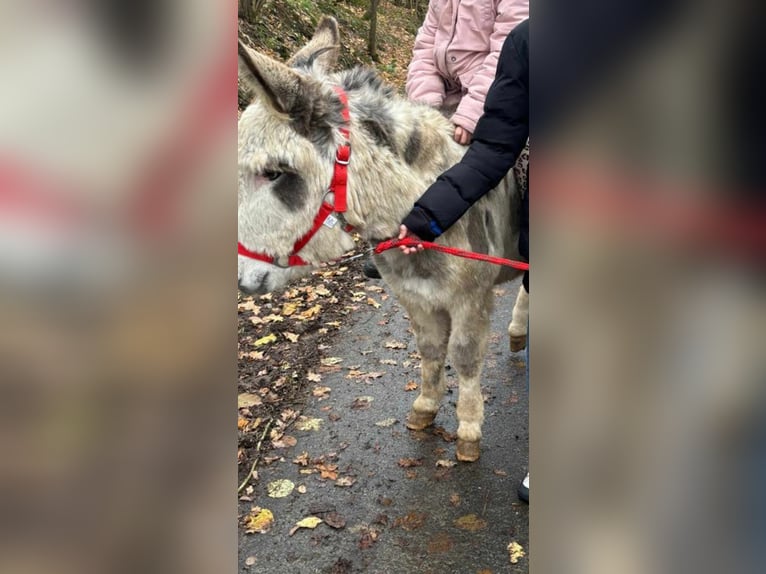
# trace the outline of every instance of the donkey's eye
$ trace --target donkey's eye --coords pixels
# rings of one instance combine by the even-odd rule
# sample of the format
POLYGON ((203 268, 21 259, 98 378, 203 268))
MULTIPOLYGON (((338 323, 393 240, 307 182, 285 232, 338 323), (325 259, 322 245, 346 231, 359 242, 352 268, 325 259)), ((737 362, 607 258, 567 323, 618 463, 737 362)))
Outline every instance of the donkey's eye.
POLYGON ((278 179, 282 174, 281 172, 273 171, 264 171, 263 174, 264 177, 271 181, 274 181, 278 179))

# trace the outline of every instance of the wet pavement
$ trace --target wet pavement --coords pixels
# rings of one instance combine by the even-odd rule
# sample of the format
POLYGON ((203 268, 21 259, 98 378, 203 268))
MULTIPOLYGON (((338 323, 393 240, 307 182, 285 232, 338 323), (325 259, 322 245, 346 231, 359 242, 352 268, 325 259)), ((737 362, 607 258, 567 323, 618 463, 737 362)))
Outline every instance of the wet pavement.
POLYGON ((516 490, 528 467, 528 400, 523 352, 510 354, 506 330, 520 281, 497 287, 489 350, 484 366, 485 419, 481 458, 475 463, 455 462, 457 377, 448 366, 448 390, 433 429, 412 433, 403 425, 408 411, 419 390, 405 390, 420 382, 416 346, 402 307, 376 288, 384 286, 382 280, 365 283, 371 298, 380 308, 364 303, 350 317, 331 346, 321 351, 325 364, 314 371, 321 376, 306 404, 297 406, 303 417, 287 431, 298 443, 268 453, 282 458, 258 466, 259 479, 253 483, 252 501, 240 501, 239 514, 247 515, 255 505, 270 510, 275 520, 267 532, 246 534, 240 529, 239 552, 240 573, 357 573, 480 574, 528 571, 528 506, 518 500, 516 490), (267 492, 270 484, 287 478, 296 487, 286 496, 272 499, 267 492), (301 528, 290 534, 297 522, 311 515, 324 520, 313 529, 301 528), (526 554, 512 565, 509 558, 509 543, 526 554))

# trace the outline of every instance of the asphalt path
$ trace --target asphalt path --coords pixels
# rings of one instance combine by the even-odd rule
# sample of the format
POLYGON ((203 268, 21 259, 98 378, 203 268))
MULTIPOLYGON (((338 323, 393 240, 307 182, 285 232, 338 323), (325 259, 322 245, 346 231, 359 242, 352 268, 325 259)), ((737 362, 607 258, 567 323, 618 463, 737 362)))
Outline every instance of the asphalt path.
MULTIPOLYGON (((506 331, 520 281, 497 287, 489 350, 484 364, 482 388, 486 399, 481 458, 472 464, 455 462, 457 376, 447 365, 448 390, 433 429, 412 433, 403 425, 408 411, 419 390, 405 390, 420 382, 416 346, 404 311, 387 292, 369 292, 380 308, 362 302, 330 346, 322 351, 326 364, 316 370, 321 378, 305 405, 296 406, 304 417, 289 433, 298 443, 270 453, 281 458, 260 465, 249 501, 240 501, 240 514, 245 515, 255 506, 268 509, 275 519, 267 532, 247 534, 240 528, 239 549, 239 573, 325 573, 418 574, 527 572, 529 559, 528 506, 517 499, 516 489, 528 466, 528 396, 523 352, 511 354, 506 331), (286 497, 269 497, 268 485, 287 479, 295 487, 286 497), (323 519, 315 528, 293 529, 300 520, 312 516, 323 519), (509 543, 515 551, 517 563, 510 563, 509 543)), ((368 281, 369 288, 386 287, 382 281, 368 281)))

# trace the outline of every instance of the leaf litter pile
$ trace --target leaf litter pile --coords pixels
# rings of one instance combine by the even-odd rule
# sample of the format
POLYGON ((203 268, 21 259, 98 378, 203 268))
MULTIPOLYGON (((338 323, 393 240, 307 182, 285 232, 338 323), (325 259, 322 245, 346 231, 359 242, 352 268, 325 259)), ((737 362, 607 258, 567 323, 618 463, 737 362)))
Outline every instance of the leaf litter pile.
MULTIPOLYGON (((345 267, 323 269, 290 286, 282 292, 251 296, 238 295, 238 465, 241 491, 257 476, 257 464, 261 461, 269 462, 269 451, 295 446, 297 440, 289 434, 292 429, 309 430, 320 422, 300 414, 309 394, 320 398, 331 390, 321 385, 321 369, 332 365, 333 358, 321 356, 349 316, 362 305, 379 305, 376 299, 363 289, 360 261, 356 261, 345 267)), ((374 293, 377 298, 386 296, 374 293)))

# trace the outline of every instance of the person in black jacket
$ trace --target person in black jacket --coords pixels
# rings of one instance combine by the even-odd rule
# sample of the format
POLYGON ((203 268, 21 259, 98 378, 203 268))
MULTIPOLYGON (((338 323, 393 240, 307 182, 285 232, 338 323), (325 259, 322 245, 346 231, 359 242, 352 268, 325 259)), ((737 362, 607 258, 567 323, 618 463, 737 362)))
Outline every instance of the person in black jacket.
MULTIPOLYGON (((516 162, 529 138, 529 19, 516 26, 506 38, 498 62, 496 76, 485 101, 484 114, 479 120, 470 146, 461 161, 438 177, 419 199, 401 224, 399 238, 411 237, 432 241, 450 227, 478 200, 497 186, 516 162)), ((529 191, 523 197, 521 207, 519 249, 521 256, 529 261, 529 191)), ((519 497, 529 502, 529 474, 519 488, 519 497)), ((413 253, 423 248, 400 246, 405 255, 413 253)), ((524 274, 524 286, 529 292, 529 273, 524 274)))

